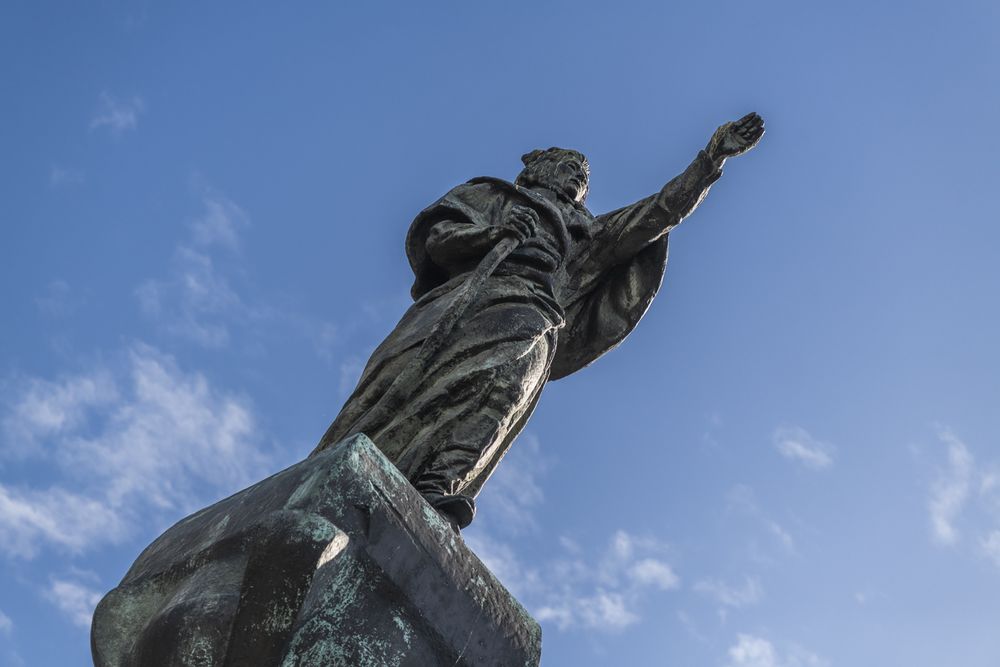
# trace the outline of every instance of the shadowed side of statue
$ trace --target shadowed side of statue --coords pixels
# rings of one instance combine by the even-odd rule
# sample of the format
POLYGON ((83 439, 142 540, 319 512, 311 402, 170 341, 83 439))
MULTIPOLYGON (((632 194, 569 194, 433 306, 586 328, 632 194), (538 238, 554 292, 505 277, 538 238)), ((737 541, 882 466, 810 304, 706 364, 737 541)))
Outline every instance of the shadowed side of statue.
POLYGON ((529 418, 546 383, 577 371, 620 343, 637 324, 657 292, 666 266, 668 235, 698 205, 721 174, 724 161, 752 149, 764 134, 763 120, 753 112, 738 121, 722 125, 686 170, 653 196, 595 218, 584 206, 589 186, 589 164, 580 152, 558 148, 533 151, 522 157, 524 169, 513 183, 493 178, 477 178, 455 188, 418 215, 407 234, 406 251, 415 275, 413 304, 368 361, 357 386, 313 453, 356 433, 364 432, 439 512, 457 528, 468 526, 475 514, 474 498, 529 418))

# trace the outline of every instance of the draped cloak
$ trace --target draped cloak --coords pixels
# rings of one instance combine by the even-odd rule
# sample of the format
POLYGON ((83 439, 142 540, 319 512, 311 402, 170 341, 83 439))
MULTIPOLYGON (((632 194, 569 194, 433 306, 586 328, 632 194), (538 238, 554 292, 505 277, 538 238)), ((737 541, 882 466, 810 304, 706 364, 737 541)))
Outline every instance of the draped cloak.
POLYGON ((414 302, 391 333, 372 354, 357 387, 315 450, 320 450, 351 434, 405 366, 410 363, 475 266, 441 266, 432 259, 428 246, 432 228, 441 223, 481 226, 502 226, 514 204, 532 207, 539 215, 538 243, 528 242, 509 256, 486 282, 417 386, 411 388, 405 407, 379 424, 365 424, 365 432, 412 482, 447 457, 456 442, 475 440, 475 423, 490 422, 489 433, 468 466, 447 463, 460 475, 451 489, 474 497, 529 418, 545 383, 578 371, 621 343, 643 316, 659 289, 667 265, 668 231, 695 208, 721 172, 702 155, 657 195, 595 218, 585 207, 495 178, 477 178, 455 188, 416 216, 407 234, 406 253, 416 278, 411 291, 414 302))

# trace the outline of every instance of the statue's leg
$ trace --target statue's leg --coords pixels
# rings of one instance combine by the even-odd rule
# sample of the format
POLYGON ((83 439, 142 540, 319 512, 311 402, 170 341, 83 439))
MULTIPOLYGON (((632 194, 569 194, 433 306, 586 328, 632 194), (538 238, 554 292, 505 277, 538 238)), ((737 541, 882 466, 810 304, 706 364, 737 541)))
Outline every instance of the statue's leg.
POLYGON ((549 361, 549 338, 543 335, 537 338, 526 354, 515 357, 492 369, 488 381, 483 382, 473 411, 449 433, 447 441, 426 460, 414 483, 417 489, 450 521, 459 528, 467 526, 475 515, 474 498, 461 494, 464 487, 482 471, 497 454, 501 444, 507 440, 511 428, 520 422, 520 415, 534 402, 535 396, 542 388, 549 361))

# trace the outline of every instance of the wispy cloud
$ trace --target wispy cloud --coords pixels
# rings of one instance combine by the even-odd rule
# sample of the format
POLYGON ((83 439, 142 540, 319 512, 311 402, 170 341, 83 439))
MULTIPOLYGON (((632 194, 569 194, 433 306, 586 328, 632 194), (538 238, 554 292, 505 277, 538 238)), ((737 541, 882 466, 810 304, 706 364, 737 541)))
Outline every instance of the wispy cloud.
POLYGON ((251 218, 234 200, 206 184, 197 175, 193 178, 201 210, 186 223, 186 235, 173 247, 169 266, 163 274, 150 276, 133 290, 142 315, 156 326, 157 332, 207 348, 258 352, 271 343, 287 348, 290 339, 300 341, 339 371, 339 393, 346 396, 353 389, 368 356, 363 351, 372 351, 410 301, 397 298, 363 304, 360 310, 345 317, 346 325, 318 319, 289 307, 290 298, 275 298, 252 284, 252 272, 245 262, 242 251, 246 233, 251 227, 251 218), (368 330, 377 326, 377 338, 373 338, 368 330), (358 339, 363 331, 365 340, 359 344, 358 339))
POLYGON ((191 227, 194 245, 200 248, 209 248, 216 246, 232 251, 237 251, 240 246, 240 232, 250 224, 244 211, 231 200, 220 193, 213 191, 208 191, 203 197, 204 213, 191 222, 191 227))
POLYGON ((666 563, 660 560, 652 558, 645 558, 635 562, 628 570, 629 577, 638 584, 645 586, 651 586, 663 591, 672 590, 679 587, 680 580, 671 567, 666 563))
POLYGON ((110 405, 119 399, 118 387, 110 371, 106 368, 96 368, 90 373, 65 377, 54 381, 38 378, 20 378, 11 382, 17 387, 6 397, 6 407, 1 422, 5 437, 0 453, 0 458, 17 458, 45 455, 44 444, 46 439, 59 438, 83 428, 90 412, 110 405))
MULTIPOLYGON (((352 354, 345 357, 340 363, 338 367, 338 387, 339 393, 343 396, 348 396, 355 388, 360 378, 365 367, 365 361, 361 356, 352 354)), ((329 351, 329 347, 325 347, 325 352, 321 353, 321 356, 327 359, 331 359, 332 355, 329 351)))
POLYGON ((148 279, 135 290, 142 312, 170 333, 208 347, 219 347, 229 343, 230 327, 233 323, 245 323, 260 314, 250 307, 232 286, 228 277, 217 268, 216 250, 232 256, 239 251, 239 232, 249 225, 248 218, 239 206, 218 192, 207 191, 202 200, 204 211, 190 223, 191 239, 175 249, 169 278, 161 280, 148 279))
POLYGON ((12 488, 0 483, 0 553, 27 559, 35 557, 43 544, 56 546, 77 553, 97 544, 120 541, 126 533, 124 518, 104 499, 54 486, 41 489, 12 488))
POLYGON ((488 518, 490 530, 506 536, 515 536, 537 529, 535 514, 545 499, 540 480, 552 464, 542 451, 539 440, 533 434, 525 433, 520 436, 516 444, 505 457, 495 473, 490 479, 478 502, 482 515, 488 518))
POLYGON ((90 122, 90 129, 97 129, 106 128, 115 136, 121 136, 124 132, 136 129, 139 116, 144 110, 145 106, 144 101, 138 96, 133 96, 126 98, 118 98, 105 91, 100 94, 97 109, 90 122))
POLYGON ((937 430, 938 437, 946 449, 945 463, 937 469, 929 489, 927 508, 931 539, 938 545, 949 547, 967 544, 973 553, 986 559, 1000 568, 1000 472, 996 461, 979 461, 969 446, 947 427, 939 426, 937 430))
POLYGON ((554 463, 544 454, 537 437, 524 433, 506 457, 478 499, 480 519, 462 534, 470 547, 515 596, 532 611, 540 622, 550 623, 561 630, 580 628, 611 632, 619 631, 639 621, 644 600, 651 595, 676 590, 681 581, 667 559, 669 546, 653 538, 637 536, 623 530, 616 531, 601 550, 589 553, 567 535, 557 538, 561 549, 558 556, 530 564, 523 562, 513 546, 519 538, 535 540, 539 529, 535 516, 544 500, 541 478, 554 463))
POLYGON ((747 485, 739 484, 730 489, 727 495, 727 507, 729 511, 748 516, 754 519, 764 528, 774 541, 778 543, 785 551, 792 554, 796 553, 796 546, 794 538, 786 528, 761 508, 753 489, 747 485))
POLYGON ((643 599, 654 591, 670 591, 679 587, 680 579, 662 556, 668 550, 665 545, 649 538, 641 538, 620 530, 613 535, 603 553, 592 562, 576 553, 565 559, 556 559, 544 566, 538 579, 543 587, 539 596, 528 593, 528 598, 539 621, 553 623, 561 630, 580 628, 607 631, 619 631, 640 620, 640 611, 643 599))
POLYGON ((84 174, 81 170, 53 165, 49 169, 49 186, 55 188, 69 186, 79 185, 83 183, 85 179, 84 174))
POLYGON ((770 641, 760 637, 744 634, 739 634, 736 643, 728 651, 730 661, 728 664, 733 667, 777 667, 779 663, 776 652, 770 641))
POLYGON ((42 465, 58 473, 50 484, 40 487, 28 483, 0 485, 0 553, 29 559, 49 545, 78 553, 102 544, 119 542, 141 528, 150 529, 158 522, 174 519, 257 479, 269 469, 270 459, 258 434, 251 407, 245 398, 213 388, 203 375, 183 371, 172 358, 147 345, 134 344, 119 363, 98 367, 87 373, 50 380, 30 378, 11 383, 3 421, 4 440, 0 452, 13 465, 42 465))
POLYGON ((981 539, 981 547, 985 555, 1000 569, 1000 530, 994 530, 981 539))
POLYGON ((812 470, 820 470, 832 466, 835 448, 831 445, 817 440, 801 427, 792 425, 782 425, 777 428, 773 435, 773 443, 778 452, 787 459, 797 462, 812 470))
POLYGON ((948 449, 948 464, 946 468, 932 485, 928 506, 933 538, 940 544, 949 545, 956 543, 959 538, 959 533, 955 524, 969 497, 973 476, 973 458, 965 444, 949 431, 942 429, 938 434, 948 449))
POLYGON ((727 667, 826 667, 829 663, 818 655, 796 645, 792 645, 783 653, 776 649, 772 642, 766 638, 750 634, 741 634, 737 636, 736 642, 728 651, 728 658, 727 667))
POLYGON ((719 606, 718 612, 721 619, 725 620, 729 611, 758 603, 763 598, 763 587, 757 578, 747 576, 740 585, 726 583, 719 579, 709 578, 701 580, 695 583, 694 590, 714 600, 719 606))
POLYGON ((9 616, 8 616, 0 609, 0 634, 10 634, 13 628, 13 623, 9 616))
POLYGON ((539 622, 550 623, 561 630, 579 628, 610 632, 619 631, 639 621, 644 600, 653 593, 671 591, 679 587, 681 581, 663 555, 668 551, 666 545, 652 539, 639 537, 618 530, 601 553, 589 560, 575 548, 565 548, 563 556, 534 565, 523 563, 511 547, 482 533, 472 535, 466 540, 491 571, 534 613, 539 622))
POLYGON ((44 596, 54 604, 76 625, 83 628, 89 628, 95 607, 102 597, 102 593, 80 582, 66 579, 53 579, 44 596))
POLYGON ((36 306, 41 313, 54 318, 65 317, 72 315, 85 305, 86 301, 85 295, 78 290, 74 290, 69 284, 62 280, 54 279, 46 287, 45 292, 35 299, 36 306))

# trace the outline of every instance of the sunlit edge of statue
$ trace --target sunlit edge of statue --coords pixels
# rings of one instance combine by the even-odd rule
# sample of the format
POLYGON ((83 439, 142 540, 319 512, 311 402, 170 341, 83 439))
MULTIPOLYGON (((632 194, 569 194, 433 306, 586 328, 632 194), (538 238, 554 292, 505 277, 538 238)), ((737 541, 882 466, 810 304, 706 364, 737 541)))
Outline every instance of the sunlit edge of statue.
POLYGON ((658 291, 666 265, 668 233, 696 208, 721 174, 725 161, 753 149, 765 132, 762 118, 755 113, 719 127, 690 165, 655 194, 623 208, 595 217, 584 207, 589 185, 589 165, 581 153, 556 147, 523 155, 524 168, 513 183, 484 176, 458 186, 418 215, 409 228, 405 249, 415 276, 412 305, 369 359, 357 386, 317 446, 313 455, 355 433, 364 432, 456 530, 468 526, 475 514, 474 499, 531 414, 546 382, 574 373, 620 343, 637 324, 658 291))

